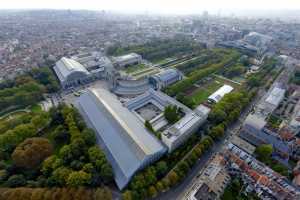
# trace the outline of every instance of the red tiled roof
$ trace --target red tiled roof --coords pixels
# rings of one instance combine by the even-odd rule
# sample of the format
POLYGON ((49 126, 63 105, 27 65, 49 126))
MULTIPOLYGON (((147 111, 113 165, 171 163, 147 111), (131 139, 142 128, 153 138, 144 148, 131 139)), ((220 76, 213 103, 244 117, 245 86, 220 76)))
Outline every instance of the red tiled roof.
POLYGON ((258 181, 260 184, 267 186, 269 184, 269 180, 268 177, 267 177, 263 175, 261 175, 258 181))
POLYGON ((300 186, 300 174, 296 176, 295 176, 293 180, 293 183, 298 186, 300 186))

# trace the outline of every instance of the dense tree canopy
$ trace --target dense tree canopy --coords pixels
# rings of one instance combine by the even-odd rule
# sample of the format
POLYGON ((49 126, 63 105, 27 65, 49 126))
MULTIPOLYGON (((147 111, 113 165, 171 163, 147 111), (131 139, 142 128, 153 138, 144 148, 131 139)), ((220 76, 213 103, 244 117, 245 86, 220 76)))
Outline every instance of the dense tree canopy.
POLYGON ((112 200, 112 195, 110 191, 107 187, 99 188, 85 188, 81 187, 77 188, 68 188, 64 187, 60 188, 29 188, 22 187, 18 188, 0 188, 0 200, 49 200, 47 199, 63 200, 112 200))
POLYGON ((196 44, 191 40, 179 37, 174 39, 160 40, 152 40, 151 42, 147 42, 146 44, 134 46, 124 47, 117 45, 112 46, 107 50, 107 54, 117 56, 115 55, 120 55, 134 52, 140 54, 144 58, 153 61, 159 60, 167 57, 184 54, 190 53, 194 53, 204 48, 204 47, 198 44, 196 44))
POLYGON ((164 111, 164 116, 169 123, 172 124, 173 124, 180 119, 181 115, 180 117, 181 114, 180 109, 176 106, 167 106, 164 111))
POLYGON ((273 148, 271 144, 263 144, 265 145, 258 146, 255 151, 255 152, 260 160, 266 160, 270 159, 271 155, 273 151, 273 148))
POLYGON ((213 64, 209 64, 201 68, 194 71, 186 78, 172 85, 166 89, 166 91, 170 96, 174 96, 180 93, 181 92, 183 92, 194 84, 198 81, 211 74, 216 72, 221 69, 225 66, 235 61, 236 60, 240 57, 239 53, 235 51, 231 51, 228 55, 224 55, 224 57, 221 62, 220 62, 213 64))
POLYGON ((52 154, 53 149, 52 145, 48 139, 35 137, 36 138, 29 138, 27 139, 16 147, 12 155, 12 158, 17 167, 26 168, 34 168, 38 166, 43 160, 52 154))

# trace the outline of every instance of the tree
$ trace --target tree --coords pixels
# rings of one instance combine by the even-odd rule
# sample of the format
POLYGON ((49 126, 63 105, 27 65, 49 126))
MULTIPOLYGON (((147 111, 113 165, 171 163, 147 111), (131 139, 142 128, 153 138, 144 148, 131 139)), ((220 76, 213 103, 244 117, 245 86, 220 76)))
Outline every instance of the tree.
POLYGON ((195 150, 193 150, 189 155, 187 158, 187 161, 190 167, 192 167, 194 165, 198 158, 197 154, 195 150))
POLYGON ((101 168, 100 175, 104 182, 107 183, 113 180, 113 172, 111 167, 107 162, 105 163, 101 166, 101 168))
POLYGON ((103 188, 97 188, 94 195, 95 200, 112 200, 113 198, 112 199, 112 194, 110 190, 108 189, 110 188, 105 187, 103 188))
POLYGON ((180 177, 184 177, 186 175, 190 168, 189 167, 188 163, 184 160, 182 161, 180 161, 177 167, 178 171, 178 173, 182 176, 180 177))
POLYGON ((66 144, 70 142, 70 135, 66 129, 65 130, 64 126, 60 125, 58 126, 57 126, 55 130, 51 133, 52 138, 54 139, 55 143, 60 144, 66 143, 66 144))
POLYGON ((223 122, 226 118, 226 113, 221 109, 213 109, 211 113, 210 111, 209 117, 208 117, 210 121, 214 124, 218 124, 223 122))
POLYGON ((198 158, 202 155, 202 146, 201 145, 197 145, 194 150, 194 151, 196 154, 198 158))
POLYGON ((147 184, 145 178, 143 174, 138 174, 134 176, 130 184, 130 188, 135 191, 138 191, 144 188, 147 184))
POLYGON ((172 124, 179 120, 180 116, 179 109, 175 106, 167 106, 164 111, 164 116, 168 122, 172 124))
POLYGON ((126 190, 126 191, 122 193, 122 199, 125 200, 133 200, 133 195, 131 191, 130 190, 126 190))
POLYGON ((73 159, 73 155, 72 150, 70 145, 64 145, 59 151, 59 156, 63 161, 66 164, 72 161, 73 159))
POLYGON ((219 138, 223 137, 224 133, 225 133, 223 124, 220 124, 212 128, 210 132, 210 136, 214 139, 221 139, 219 138))
POLYGON ((146 185, 150 185, 154 184, 157 180, 155 168, 152 166, 151 166, 147 168, 144 174, 145 179, 146 183, 146 185))
POLYGON ((167 179, 168 177, 169 181, 171 186, 173 186, 177 184, 179 180, 179 177, 176 172, 172 171, 168 174, 167 179))
POLYGON ((91 129, 86 128, 86 130, 85 128, 82 132, 83 139, 85 142, 87 146, 91 146, 96 144, 96 137, 94 131, 91 129))
POLYGON ((41 138, 35 137, 37 138, 31 138, 27 139, 18 146, 17 147, 14 151, 12 155, 12 159, 16 165, 17 167, 21 167, 31 169, 36 167, 46 158, 52 154, 53 148, 49 140, 45 138, 41 138))
POLYGON ((88 149, 89 160, 93 163, 94 163, 98 160, 103 160, 104 163, 105 157, 104 153, 100 150, 98 146, 93 146, 88 149))
POLYGON ((269 160, 273 151, 273 148, 271 144, 265 144, 258 146, 255 150, 255 154, 257 155, 259 160, 269 160))
POLYGON ((155 187, 154 186, 150 186, 148 190, 148 195, 152 198, 156 197, 157 195, 157 191, 155 187))
POLYGON ((74 171, 72 172, 71 172, 67 180, 67 185, 73 187, 83 186, 87 184, 91 181, 91 174, 87 173, 83 171, 74 171))
POLYGON ((176 98, 177 100, 190 108, 194 108, 195 104, 192 99, 187 97, 182 93, 181 93, 177 95, 176 98))
POLYGON ((148 120, 145 120, 145 124, 144 124, 147 129, 148 130, 153 133, 155 132, 151 124, 148 120))
POLYGON ((213 141, 211 137, 210 136, 206 136, 203 140, 202 138, 201 144, 204 146, 204 150, 207 150, 213 143, 213 141))
POLYGON ((3 169, 4 170, 0 170, 0 184, 1 184, 6 180, 8 176, 8 172, 7 171, 3 169))
POLYGON ((69 176, 72 171, 72 170, 69 169, 65 167, 60 167, 58 168, 53 171, 53 175, 52 175, 55 180, 60 186, 64 186, 65 185, 67 180, 69 176))
POLYGON ((170 181, 168 177, 166 177, 162 179, 162 183, 164 187, 165 190, 169 188, 171 185, 170 181))
POLYGON ((9 178, 6 183, 5 185, 9 187, 20 187, 25 185, 26 184, 26 180, 24 176, 22 175, 14 175, 10 177, 9 178))
POLYGON ((260 77, 255 76, 251 76, 247 81, 247 85, 251 88, 257 87, 260 86, 261 82, 259 78, 260 77))
POLYGON ((164 161, 160 161, 156 164, 155 169, 156 167, 156 172, 158 176, 162 176, 168 171, 168 167, 166 162, 164 161))
POLYGON ((41 112, 40 114, 32 118, 31 122, 34 126, 37 129, 35 130, 39 130, 45 127, 49 121, 49 117, 48 113, 44 112, 41 112))
POLYGON ((236 66, 231 67, 224 73, 230 78, 234 78, 232 77, 238 76, 245 72, 245 67, 240 65, 236 65, 236 66))
POLYGON ((156 184, 157 191, 159 192, 163 192, 164 190, 164 186, 162 182, 160 181, 159 180, 156 184))
POLYGON ((42 173, 46 176, 49 176, 50 175, 52 171, 63 165, 63 160, 59 158, 57 157, 59 156, 53 155, 44 160, 44 162, 42 164, 42 170, 41 168, 42 173))

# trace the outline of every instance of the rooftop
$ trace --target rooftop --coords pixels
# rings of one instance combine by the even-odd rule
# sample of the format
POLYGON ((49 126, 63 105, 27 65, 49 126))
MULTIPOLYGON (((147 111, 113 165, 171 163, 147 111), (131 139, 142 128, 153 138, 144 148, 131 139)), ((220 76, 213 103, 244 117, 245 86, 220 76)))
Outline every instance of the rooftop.
POLYGON ((218 102, 227 94, 231 92, 234 88, 228 85, 223 85, 222 87, 218 89, 218 90, 208 97, 208 99, 213 101, 217 103, 218 102))
POLYGON ((124 55, 116 57, 115 56, 115 61, 120 62, 126 61, 131 59, 135 59, 140 57, 141 56, 135 53, 131 53, 129 54, 124 55))
POLYGON ((155 75, 157 77, 162 81, 167 81, 173 78, 178 76, 179 73, 180 72, 175 69, 168 69, 166 70, 165 70, 155 75))
POLYGON ((286 90, 276 87, 274 87, 269 95, 266 100, 266 102, 267 102, 277 107, 284 97, 285 91, 286 90))
POLYGON ((85 74, 89 74, 88 70, 82 65, 78 62, 72 59, 66 58, 67 57, 62 57, 56 64, 54 68, 55 71, 57 75, 61 82, 68 78, 72 73, 76 73, 77 72, 85 74))
POLYGON ((79 97, 78 104, 79 109, 90 126, 96 130, 100 145, 104 146, 108 159, 111 163, 115 173, 115 178, 119 188, 123 188, 128 182, 133 175, 143 164, 147 160, 152 156, 166 151, 165 149, 159 141, 145 129, 144 125, 139 121, 137 117, 119 102, 116 96, 104 89, 91 89, 79 97))

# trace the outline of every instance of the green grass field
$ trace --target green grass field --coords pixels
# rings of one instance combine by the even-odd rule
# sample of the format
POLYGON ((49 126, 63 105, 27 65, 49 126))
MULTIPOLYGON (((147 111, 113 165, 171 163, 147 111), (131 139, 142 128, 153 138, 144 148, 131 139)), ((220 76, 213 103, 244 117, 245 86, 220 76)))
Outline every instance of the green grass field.
POLYGON ((37 113, 42 111, 42 107, 38 104, 36 104, 30 107, 31 112, 37 113))
POLYGON ((191 94, 190 98, 192 98, 192 99, 196 106, 202 103, 207 100, 207 98, 219 88, 222 86, 222 83, 218 82, 214 80, 213 80, 207 84, 204 85, 200 88, 196 90, 191 94))
POLYGON ((223 79, 219 77, 214 77, 213 80, 210 81, 202 85, 188 96, 194 101, 195 105, 198 105, 206 101, 208 97, 216 91, 221 87, 226 84, 231 86, 233 87, 235 91, 240 89, 241 87, 242 86, 238 84, 225 79, 223 79))
POLYGON ((139 71, 140 71, 147 68, 148 67, 144 64, 140 64, 136 65, 133 65, 125 68, 124 71, 129 74, 139 71))

